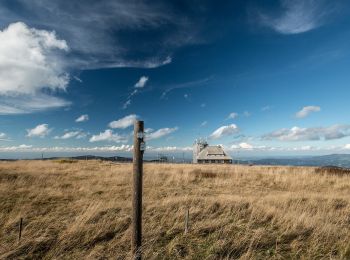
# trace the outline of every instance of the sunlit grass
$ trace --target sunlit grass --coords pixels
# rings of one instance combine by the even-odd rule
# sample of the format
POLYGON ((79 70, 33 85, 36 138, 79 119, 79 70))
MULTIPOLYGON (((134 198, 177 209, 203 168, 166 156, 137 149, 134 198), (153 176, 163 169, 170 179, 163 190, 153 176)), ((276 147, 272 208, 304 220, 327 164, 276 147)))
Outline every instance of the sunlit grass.
MULTIPOLYGON (((143 255, 145 259, 229 259, 233 258, 252 259, 291 259, 350 259, 350 174, 321 171, 314 168, 298 167, 276 167, 224 165, 202 165, 145 164, 144 180, 143 255), (189 232, 184 234, 185 211, 188 207, 190 211, 189 232)), ((130 257, 130 242, 132 165, 93 161, 66 162, 61 161, 24 161, 0 163, 0 259, 19 259, 23 258, 46 259, 124 259, 130 257), (18 244, 18 224, 21 217, 25 220, 22 240, 18 244)))

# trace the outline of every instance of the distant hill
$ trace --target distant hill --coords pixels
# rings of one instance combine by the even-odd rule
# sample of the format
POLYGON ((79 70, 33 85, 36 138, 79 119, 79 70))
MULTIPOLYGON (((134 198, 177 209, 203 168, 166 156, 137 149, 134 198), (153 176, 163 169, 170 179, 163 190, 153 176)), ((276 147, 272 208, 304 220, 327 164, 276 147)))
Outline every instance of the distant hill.
POLYGON ((106 157, 98 156, 89 155, 85 156, 79 156, 71 157, 71 159, 82 160, 99 160, 110 161, 127 162, 131 162, 132 160, 132 158, 118 156, 106 157))
MULTIPOLYGON (((346 168, 350 168, 350 154, 330 154, 332 155, 316 156, 293 157, 277 158, 272 158, 250 159, 234 160, 232 164, 237 164, 270 165, 293 166, 320 166, 318 167, 332 166, 346 168)), ((132 162, 132 158, 130 157, 113 156, 109 157, 90 155, 81 155, 83 156, 64 157, 60 157, 38 158, 35 160, 55 160, 62 159, 85 160, 97 160, 119 162, 132 162)), ((191 163, 191 160, 186 158, 185 160, 181 159, 172 159, 168 161, 164 161, 157 159, 148 158, 144 158, 144 162, 159 162, 180 163, 184 162, 187 163, 191 163)), ((0 161, 14 161, 17 159, 0 159, 0 161)))
POLYGON ((350 154, 330 154, 332 155, 316 156, 309 157, 287 158, 271 158, 251 160, 236 161, 235 163, 245 164, 264 165, 280 165, 303 166, 321 166, 319 167, 328 166, 334 166, 346 168, 350 168, 350 154))
POLYGON ((124 162, 132 162, 132 158, 126 157, 115 156, 109 157, 100 156, 88 155, 82 155, 82 156, 64 157, 51 157, 40 159, 39 158, 36 160, 51 160, 64 159, 83 160, 99 160, 105 161, 124 162))

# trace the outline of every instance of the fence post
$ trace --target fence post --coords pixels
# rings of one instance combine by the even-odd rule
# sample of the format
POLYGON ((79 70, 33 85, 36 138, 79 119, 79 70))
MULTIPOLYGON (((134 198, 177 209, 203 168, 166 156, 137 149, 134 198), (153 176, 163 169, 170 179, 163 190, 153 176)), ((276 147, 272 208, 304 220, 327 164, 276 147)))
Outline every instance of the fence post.
POLYGON ((20 218, 19 229, 19 233, 18 240, 19 244, 21 239, 22 233, 22 228, 23 222, 23 218, 20 218))
POLYGON ((142 232, 142 189, 143 167, 143 153, 145 148, 144 137, 144 121, 135 121, 134 128, 134 140, 133 163, 133 199, 132 206, 133 210, 132 215, 132 249, 133 259, 141 260, 142 232))
POLYGON ((183 233, 187 234, 188 230, 189 222, 189 208, 186 209, 185 222, 185 232, 183 233))

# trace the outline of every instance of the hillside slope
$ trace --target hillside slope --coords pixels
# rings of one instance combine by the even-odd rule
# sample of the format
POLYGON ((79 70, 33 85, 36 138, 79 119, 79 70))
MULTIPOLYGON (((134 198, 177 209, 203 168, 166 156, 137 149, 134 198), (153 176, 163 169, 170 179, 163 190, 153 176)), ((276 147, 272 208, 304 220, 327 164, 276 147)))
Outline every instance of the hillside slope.
MULTIPOLYGON (((314 168, 292 167, 268 167, 225 165, 196 165, 146 164, 144 176, 143 254, 145 259, 218 259, 222 258, 261 259, 331 259, 350 259, 350 175, 322 172, 314 168), (184 218, 187 207, 190 211, 190 232, 184 235, 184 218)), ((20 161, 16 162, 0 162, 0 259, 124 259, 130 257, 131 174, 132 164, 116 164, 108 162, 86 161, 75 162, 63 161, 20 161), (22 239, 18 244, 18 222, 22 216, 24 220, 22 239)))

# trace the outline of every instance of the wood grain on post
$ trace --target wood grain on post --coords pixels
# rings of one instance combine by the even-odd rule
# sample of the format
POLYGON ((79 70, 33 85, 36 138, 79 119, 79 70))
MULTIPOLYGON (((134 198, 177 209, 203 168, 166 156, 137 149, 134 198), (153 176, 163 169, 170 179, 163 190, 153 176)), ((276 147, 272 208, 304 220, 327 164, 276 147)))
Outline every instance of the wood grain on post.
POLYGON ((132 247, 133 259, 141 259, 142 233, 142 189, 143 167, 143 156, 144 144, 143 140, 144 136, 144 121, 136 121, 134 125, 134 141, 133 164, 133 201, 132 206, 133 210, 132 217, 132 247))

